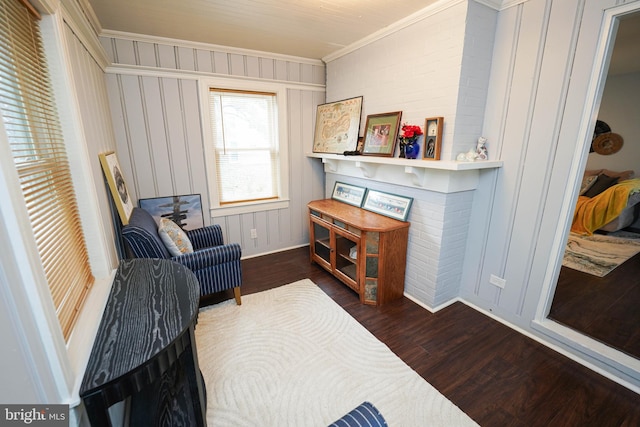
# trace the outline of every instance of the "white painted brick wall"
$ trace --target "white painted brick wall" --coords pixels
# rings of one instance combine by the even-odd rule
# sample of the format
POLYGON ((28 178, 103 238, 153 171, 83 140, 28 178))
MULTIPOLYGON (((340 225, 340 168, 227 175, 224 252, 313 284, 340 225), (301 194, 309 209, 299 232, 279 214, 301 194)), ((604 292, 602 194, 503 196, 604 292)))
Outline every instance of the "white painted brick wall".
MULTIPOLYGON (((482 129, 489 77, 497 12, 474 1, 458 3, 434 15, 328 63, 327 68, 327 102, 363 95, 364 99, 361 129, 363 133, 367 115, 395 111, 403 111, 403 122, 424 126, 425 117, 444 116, 443 145, 441 155, 442 160, 454 160, 458 153, 474 147, 482 129)), ((473 191, 446 194, 327 173, 326 185, 329 196, 337 177, 341 181, 415 198, 411 212, 405 284, 405 292, 433 309, 458 296, 472 204, 473 191)))
POLYGON ((363 95, 364 99, 361 133, 362 135, 367 115, 395 111, 403 111, 402 121, 423 126, 426 117, 444 116, 443 145, 441 159, 453 160, 459 152, 472 149, 481 133, 489 78, 497 12, 474 1, 458 3, 438 13, 373 43, 327 63, 327 102, 363 95))
POLYGON ((444 141, 451 140, 457 102, 459 79, 464 43, 464 29, 467 5, 460 3, 373 43, 328 63, 327 68, 327 100, 331 101, 363 95, 364 99, 361 132, 362 134, 367 115, 403 110, 403 122, 424 126, 425 117, 445 116, 444 141))
POLYGON ((450 145, 443 145, 442 158, 454 159, 458 153, 467 151, 474 146, 482 131, 490 72, 497 16, 496 12, 471 0, 468 5, 467 14, 463 57, 459 82, 459 89, 454 136, 450 145))
POLYGON ((467 237, 469 217, 473 198, 473 191, 446 194, 334 174, 326 174, 326 196, 330 197, 334 184, 338 181, 414 198, 408 220, 411 224, 407 250, 407 264, 405 274, 405 292, 431 308, 441 305, 458 296, 467 237))

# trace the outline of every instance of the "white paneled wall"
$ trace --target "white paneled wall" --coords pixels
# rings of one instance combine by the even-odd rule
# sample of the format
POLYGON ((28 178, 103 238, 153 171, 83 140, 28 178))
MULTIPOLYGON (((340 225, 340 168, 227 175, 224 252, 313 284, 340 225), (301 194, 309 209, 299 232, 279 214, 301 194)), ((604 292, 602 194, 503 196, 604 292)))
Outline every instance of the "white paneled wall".
POLYGON ((544 308, 549 294, 554 289, 581 172, 586 159, 587 144, 592 134, 592 112, 597 102, 596 87, 603 55, 598 53, 600 35, 610 8, 640 6, 640 2, 626 2, 614 0, 530 0, 501 12, 498 22, 487 106, 483 131, 505 164, 498 172, 481 176, 481 184, 475 195, 461 290, 462 299, 553 346, 574 358, 627 385, 640 386, 640 362, 569 330, 562 330, 546 319, 544 308), (504 290, 489 282, 491 274, 506 279, 504 290))
POLYGON ((107 72, 107 83, 117 143, 117 152, 128 184, 135 199, 182 194, 198 194, 202 196, 205 224, 216 223, 222 225, 226 241, 241 243, 244 257, 308 244, 308 226, 306 220, 306 205, 308 201, 323 197, 323 173, 321 165, 305 157, 304 153, 311 150, 317 105, 324 102, 324 65, 319 61, 292 58, 259 56, 255 52, 227 51, 220 47, 166 40, 138 39, 117 35, 101 37, 101 42, 114 64, 107 72), (208 214, 209 201, 198 85, 198 77, 209 76, 277 82, 287 86, 287 106, 289 165, 289 208, 210 218, 208 214), (256 229, 257 239, 251 239, 251 229, 256 229))
MULTIPOLYGON (((89 43, 80 39, 66 20, 64 27, 64 33, 69 71, 77 95, 69 102, 77 103, 77 109, 60 109, 62 119, 75 122, 78 148, 71 149, 68 153, 76 182, 79 209, 88 213, 83 213, 83 229, 94 275, 99 278, 108 276, 117 265, 118 259, 114 244, 115 234, 112 223, 108 194, 99 160, 99 153, 115 150, 115 140, 110 117, 108 97, 104 80, 105 58, 101 58, 104 64, 100 64, 85 45, 89 43), (69 117, 72 111, 77 111, 78 117, 69 117), (85 179, 88 174, 92 179, 85 179), (95 218, 96 211, 100 218, 95 218)), ((72 134, 68 133, 64 136, 67 141, 74 141, 72 134)), ((59 102, 68 102, 65 98, 59 102)))

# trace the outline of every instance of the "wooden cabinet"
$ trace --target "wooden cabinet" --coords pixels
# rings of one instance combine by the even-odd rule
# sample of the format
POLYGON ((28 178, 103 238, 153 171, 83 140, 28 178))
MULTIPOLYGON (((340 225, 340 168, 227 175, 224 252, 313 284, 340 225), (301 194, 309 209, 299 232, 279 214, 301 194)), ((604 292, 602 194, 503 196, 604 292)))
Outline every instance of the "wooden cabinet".
POLYGON ((362 304, 380 305, 403 296, 408 232, 410 224, 390 218, 330 199, 313 201, 308 204, 310 232, 310 260, 320 265, 360 295, 362 304))

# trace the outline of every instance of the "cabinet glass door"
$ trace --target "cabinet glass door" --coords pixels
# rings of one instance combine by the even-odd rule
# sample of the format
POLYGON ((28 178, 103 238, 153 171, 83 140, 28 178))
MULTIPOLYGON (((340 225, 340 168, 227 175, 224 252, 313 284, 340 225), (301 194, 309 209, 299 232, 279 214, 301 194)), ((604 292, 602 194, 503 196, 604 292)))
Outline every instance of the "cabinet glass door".
POLYGON ((358 279, 358 271, 359 239, 346 233, 342 233, 336 230, 335 235, 335 247, 336 251, 335 258, 335 272, 340 275, 342 280, 353 289, 359 292, 358 279))
POLYGON ((313 237, 314 253, 316 257, 321 259, 315 261, 324 261, 328 268, 331 264, 331 252, 330 231, 328 227, 320 223, 313 221, 313 237))

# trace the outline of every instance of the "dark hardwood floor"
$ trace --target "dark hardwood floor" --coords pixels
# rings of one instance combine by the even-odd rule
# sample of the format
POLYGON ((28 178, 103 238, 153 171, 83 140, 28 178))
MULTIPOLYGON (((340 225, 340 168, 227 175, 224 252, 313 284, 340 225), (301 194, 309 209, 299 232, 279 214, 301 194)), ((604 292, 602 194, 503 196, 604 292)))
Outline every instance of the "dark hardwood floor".
POLYGON ((640 358, 640 255, 639 253, 602 278, 565 267, 561 269, 549 317, 556 321, 635 357, 640 358))
MULTIPOLYGON (((381 307, 360 305, 357 295, 315 264, 309 262, 308 247, 248 259, 243 261, 243 295, 265 290, 308 277, 425 379, 482 426, 640 426, 640 395, 635 393, 549 349, 461 303, 456 303, 434 314, 405 298, 381 307)), ((209 303, 233 297, 230 292, 207 301, 209 303)))

